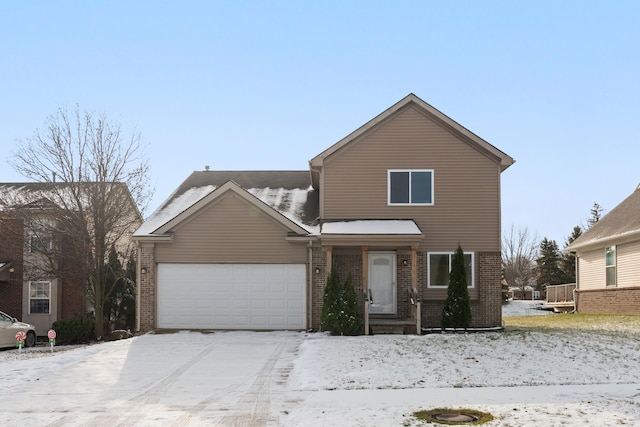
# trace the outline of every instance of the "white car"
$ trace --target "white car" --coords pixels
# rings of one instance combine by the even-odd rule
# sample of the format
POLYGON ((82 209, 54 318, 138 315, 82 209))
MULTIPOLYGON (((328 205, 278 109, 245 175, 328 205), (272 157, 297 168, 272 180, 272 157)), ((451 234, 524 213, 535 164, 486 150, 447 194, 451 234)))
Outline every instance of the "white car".
POLYGON ((9 347, 16 347, 17 345, 16 334, 22 330, 26 335, 24 342, 25 347, 30 347, 35 345, 36 341, 36 336, 35 327, 31 324, 20 322, 16 319, 0 311, 0 348, 9 347))

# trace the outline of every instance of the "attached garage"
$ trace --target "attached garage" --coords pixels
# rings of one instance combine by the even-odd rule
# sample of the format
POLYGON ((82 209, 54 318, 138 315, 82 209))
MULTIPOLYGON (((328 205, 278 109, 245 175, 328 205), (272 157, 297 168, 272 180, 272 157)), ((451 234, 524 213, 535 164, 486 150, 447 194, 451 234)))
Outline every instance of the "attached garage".
POLYGON ((159 263, 157 271, 157 328, 174 329, 233 329, 256 330, 306 330, 306 300, 305 296, 306 270, 304 264, 219 264, 159 263))

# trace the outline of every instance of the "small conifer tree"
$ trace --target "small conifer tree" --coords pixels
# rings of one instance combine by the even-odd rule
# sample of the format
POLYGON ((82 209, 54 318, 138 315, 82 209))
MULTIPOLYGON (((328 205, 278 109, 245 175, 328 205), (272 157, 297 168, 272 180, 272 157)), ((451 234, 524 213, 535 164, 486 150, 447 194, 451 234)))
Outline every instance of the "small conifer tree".
POLYGON ((355 291, 352 285, 352 278, 350 273, 343 285, 341 284, 336 270, 332 269, 331 273, 328 276, 323 298, 323 306, 321 316, 321 328, 336 335, 354 335, 360 333, 361 319, 358 309, 355 291))
POLYGON ((457 249, 453 256, 449 278, 449 282, 446 301, 443 308, 441 324, 443 328, 465 328, 470 326, 472 318, 470 302, 467 286, 467 278, 464 260, 464 252, 459 244, 457 249))
POLYGON ((360 314, 358 308, 355 290, 352 284, 352 276, 349 272, 343 286, 342 295, 343 313, 341 317, 341 333, 348 335, 355 335, 360 332, 361 322, 360 314))

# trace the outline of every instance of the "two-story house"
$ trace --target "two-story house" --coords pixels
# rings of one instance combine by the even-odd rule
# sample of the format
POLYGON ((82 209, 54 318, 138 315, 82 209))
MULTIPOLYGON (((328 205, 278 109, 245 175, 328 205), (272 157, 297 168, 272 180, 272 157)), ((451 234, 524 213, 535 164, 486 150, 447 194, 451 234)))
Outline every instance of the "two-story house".
MULTIPOLYGON (((80 267, 90 246, 84 246, 80 242, 86 243, 93 238, 70 229, 70 220, 71 191, 96 184, 88 183, 72 186, 62 183, 1 183, 0 188, 0 310, 23 321, 35 325, 38 335, 45 335, 55 321, 87 316, 93 309, 88 287, 87 271, 80 267), (59 207, 66 202, 68 208, 59 207)), ((115 241, 119 250, 125 251, 130 244, 130 235, 143 221, 126 185, 117 182, 114 193, 123 195, 113 199, 125 213, 121 231, 113 231, 123 236, 115 241)), ((91 214, 87 212, 86 222, 92 223, 91 214)))
POLYGON ((514 160, 413 94, 409 95, 309 161, 308 171, 197 171, 190 175, 132 236, 138 243, 138 319, 140 331, 161 328, 220 329, 318 329, 327 274, 335 267, 343 279, 350 272, 365 320, 365 334, 378 325, 396 324, 409 333, 440 325, 441 310, 446 297, 452 254, 460 244, 465 253, 474 327, 485 328, 501 326, 500 175, 514 160))

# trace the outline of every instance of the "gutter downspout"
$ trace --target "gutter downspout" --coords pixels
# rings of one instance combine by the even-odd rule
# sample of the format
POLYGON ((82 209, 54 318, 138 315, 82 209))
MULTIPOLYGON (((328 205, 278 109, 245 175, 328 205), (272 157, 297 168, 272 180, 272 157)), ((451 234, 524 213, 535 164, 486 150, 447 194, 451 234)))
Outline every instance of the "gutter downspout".
POLYGON ((576 252, 574 252, 575 264, 575 272, 576 286, 573 291, 574 304, 574 308, 573 312, 576 313, 578 312, 578 299, 579 277, 579 258, 576 252))
POLYGON ((309 304, 307 308, 309 315, 305 316, 310 320, 310 324, 306 325, 307 327, 307 331, 311 331, 313 327, 313 304, 312 306, 313 300, 313 270, 312 246, 312 242, 313 241, 309 240, 308 245, 308 259, 309 257, 308 263, 309 291, 309 295, 307 299, 309 304))

